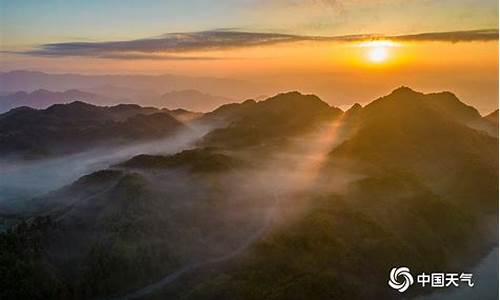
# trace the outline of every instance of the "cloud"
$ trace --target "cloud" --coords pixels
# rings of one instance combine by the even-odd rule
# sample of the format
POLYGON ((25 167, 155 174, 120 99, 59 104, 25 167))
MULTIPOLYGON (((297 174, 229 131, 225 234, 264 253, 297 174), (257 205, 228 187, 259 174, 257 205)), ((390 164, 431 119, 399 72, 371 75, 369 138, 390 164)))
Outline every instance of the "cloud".
POLYGON ((218 59, 218 57, 196 56, 186 56, 180 55, 181 53, 240 47, 245 47, 295 41, 307 39, 305 37, 273 33, 258 33, 227 30, 216 30, 212 31, 208 31, 184 33, 169 33, 153 38, 124 41, 94 42, 75 42, 44 44, 33 50, 16 53, 38 56, 60 57, 65 56, 82 56, 103 58, 126 59, 177 59, 181 60, 212 59, 218 59))
POLYGON ((480 41, 485 41, 498 40, 499 33, 497 29, 487 29, 483 30, 460 31, 446 32, 439 32, 425 33, 410 35, 404 35, 389 37, 393 40, 408 41, 436 41, 457 42, 480 41))
POLYGON ((451 42, 484 41, 498 40, 498 29, 444 32, 434 32, 406 35, 396 35, 390 36, 377 34, 334 36, 313 36, 273 33, 267 33, 238 31, 230 30, 219 30, 183 33, 169 33, 153 38, 124 41, 90 42, 72 42, 45 44, 29 51, 13 53, 29 55, 54 57, 77 56, 116 59, 153 59, 176 60, 199 60, 222 59, 221 57, 201 56, 186 56, 186 53, 201 52, 234 48, 239 48, 305 41, 325 41, 352 42, 379 39, 386 39, 402 41, 438 41, 451 42))

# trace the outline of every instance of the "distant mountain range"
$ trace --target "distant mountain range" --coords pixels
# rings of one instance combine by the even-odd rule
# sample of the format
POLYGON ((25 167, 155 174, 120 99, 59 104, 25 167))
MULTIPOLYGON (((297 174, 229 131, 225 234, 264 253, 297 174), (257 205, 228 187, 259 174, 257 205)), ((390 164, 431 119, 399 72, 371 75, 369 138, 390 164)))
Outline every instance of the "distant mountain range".
POLYGON ((176 109, 181 108, 186 109, 197 112, 206 112, 211 111, 224 104, 234 102, 234 99, 224 97, 216 96, 201 92, 197 90, 190 89, 188 90, 177 90, 168 92, 164 94, 160 97, 156 103, 156 106, 165 107, 169 109, 176 109))
POLYGON ((0 113, 5 112, 15 107, 25 106, 42 109, 49 107, 50 105, 67 103, 77 101, 85 102, 96 105, 109 105, 121 103, 131 103, 173 109, 182 109, 197 112, 205 112, 210 111, 224 104, 235 101, 226 97, 215 96, 195 90, 177 90, 168 92, 162 95, 158 95, 149 92, 110 86, 104 86, 90 90, 103 93, 104 95, 73 89, 61 92, 39 89, 29 93, 22 91, 0 95, 0 113))
MULTIPOLYGON (((0 236, 0 260, 4 281, 0 281, 0 294, 15 298, 110 298, 114 297, 156 299, 399 299, 402 294, 387 287, 388 272, 393 266, 409 265, 416 274, 438 270, 466 270, 498 243, 498 111, 484 117, 449 92, 422 94, 405 86, 364 106, 355 105, 345 112, 329 105, 315 96, 291 92, 279 94, 262 101, 247 100, 240 103, 226 104, 183 124, 170 115, 171 111, 132 105, 100 107, 79 102, 52 106, 44 110, 18 108, 0 115, 0 143, 3 153, 62 152, 67 149, 91 147, 111 138, 119 138, 129 142, 164 137, 190 126, 207 126, 212 129, 188 149, 172 154, 139 154, 104 169, 84 176, 67 186, 33 198, 30 211, 3 217, 16 224, 0 236)), ((418 290, 407 291, 407 297, 419 296, 418 290)))
MULTIPOLYGON (((112 94, 122 96, 124 88, 144 94, 145 91, 151 94, 161 94, 167 91, 191 89, 195 89, 205 93, 232 98, 245 98, 264 93, 258 87, 251 83, 239 80, 202 77, 191 77, 166 74, 162 75, 93 75, 71 74, 51 74, 40 72, 20 70, 0 73, 0 90, 13 92, 18 91, 24 91, 31 92, 39 89, 43 89, 55 91, 62 91, 70 89, 76 89, 100 93, 107 90, 108 96, 112 94)), ((133 92, 129 97, 134 97, 133 92)))
POLYGON ((35 108, 46 108, 54 104, 60 104, 79 101, 100 105, 104 105, 115 104, 119 102, 119 100, 73 89, 62 92, 54 92, 42 89, 39 89, 29 93, 22 91, 0 96, 0 113, 5 112, 13 108, 24 106, 35 108))
POLYGON ((117 86, 108 84, 104 84, 95 87, 83 89, 84 91, 96 94, 115 99, 123 99, 126 101, 135 103, 140 104, 145 104, 152 99, 156 99, 160 97, 162 93, 157 92, 147 89, 141 89, 132 87, 122 86, 117 86))
MULTIPOLYGON (((24 105, 34 107, 49 107, 44 110, 37 110, 26 107, 20 107, 0 115, 0 133, 5 142, 1 153, 10 154, 27 150, 22 148, 31 144, 40 146, 37 152, 34 147, 25 153, 45 153, 47 146, 58 144, 57 140, 42 142, 47 136, 56 133, 42 130, 49 127, 51 131, 70 130, 61 124, 72 124, 74 132, 82 130, 79 126, 108 126, 107 121, 122 122, 127 118, 137 115, 148 115, 159 113, 170 115, 182 122, 204 123, 220 128, 208 134, 203 140, 206 145, 243 145, 260 141, 266 137, 278 137, 287 131, 305 131, 315 122, 321 122, 328 119, 334 119, 343 113, 340 109, 331 107, 315 96, 304 96, 297 92, 292 92, 278 95, 259 102, 248 100, 241 103, 225 104, 206 114, 194 113, 184 109, 167 110, 150 107, 143 107, 133 104, 108 107, 99 107, 79 101, 61 105, 52 105, 52 103, 66 102, 70 99, 85 99, 89 102, 101 104, 112 103, 116 100, 90 93, 73 90, 62 92, 52 92, 44 90, 38 90, 31 93, 20 92, 6 96, 0 96, 0 107, 24 105), (29 142, 28 136, 38 136, 29 142), (43 148, 39 143, 46 144, 43 148), (10 131, 15 129, 15 135, 10 131)), ((452 93, 423 94, 411 91, 407 88, 401 88, 392 92, 391 97, 403 97, 399 102, 409 101, 405 108, 410 107, 416 103, 423 103, 430 110, 462 124, 488 133, 493 136, 498 136, 498 112, 482 117, 473 107, 463 104, 452 93)), ((158 101, 168 106, 176 107, 175 103, 184 104, 194 107, 207 107, 218 102, 225 103, 229 99, 208 95, 192 90, 165 93, 158 101)), ((358 114, 377 106, 378 99, 365 108, 356 105, 344 114, 352 120, 359 119, 365 121, 370 118, 358 114)), ((355 126, 354 122, 349 126, 355 126)))

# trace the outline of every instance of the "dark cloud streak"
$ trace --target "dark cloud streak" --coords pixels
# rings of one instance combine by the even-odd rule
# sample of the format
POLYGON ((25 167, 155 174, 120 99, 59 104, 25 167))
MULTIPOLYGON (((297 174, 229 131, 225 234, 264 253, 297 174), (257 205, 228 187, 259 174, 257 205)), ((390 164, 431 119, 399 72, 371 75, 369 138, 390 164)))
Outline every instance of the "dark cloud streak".
POLYGON ((491 41, 498 40, 499 33, 497 29, 487 29, 485 30, 459 31, 447 32, 441 32, 425 33, 410 35, 403 35, 390 37, 391 40, 410 41, 434 41, 457 42, 484 41, 491 41))
POLYGON ((498 40, 498 29, 493 29, 444 32, 434 32, 406 35, 396 35, 392 36, 372 34, 368 35, 322 36, 312 36, 271 33, 248 32, 228 30, 220 30, 184 33, 170 33, 154 38, 125 41, 93 42, 73 42, 44 44, 33 50, 13 53, 37 56, 59 57, 74 56, 119 59, 151 59, 174 60, 200 60, 223 59, 219 57, 199 56, 186 56, 181 54, 191 52, 237 48, 306 41, 327 41, 350 42, 383 39, 399 41, 432 41, 455 42, 480 41, 491 41, 498 40))

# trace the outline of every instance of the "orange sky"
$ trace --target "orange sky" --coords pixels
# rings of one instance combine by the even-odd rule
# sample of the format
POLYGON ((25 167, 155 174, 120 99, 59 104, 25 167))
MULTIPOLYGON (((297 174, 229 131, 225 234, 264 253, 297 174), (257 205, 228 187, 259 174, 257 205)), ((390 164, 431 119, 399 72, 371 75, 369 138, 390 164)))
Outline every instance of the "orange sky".
POLYGON ((259 83, 272 93, 284 90, 293 89, 317 94, 332 104, 347 104, 355 102, 365 102, 383 94, 400 85, 406 85, 427 92, 445 90, 453 91, 464 101, 472 104, 484 113, 496 109, 498 105, 498 41, 476 42, 394 42, 388 46, 382 46, 387 55, 386 59, 376 63, 370 60, 370 52, 378 46, 359 42, 317 42, 304 41, 299 42, 220 50, 196 51, 178 54, 190 56, 218 57, 212 60, 153 60, 149 59, 127 60, 70 57, 50 58, 9 55, 8 61, 12 66, 56 72, 111 73, 166 73, 243 79, 259 83))

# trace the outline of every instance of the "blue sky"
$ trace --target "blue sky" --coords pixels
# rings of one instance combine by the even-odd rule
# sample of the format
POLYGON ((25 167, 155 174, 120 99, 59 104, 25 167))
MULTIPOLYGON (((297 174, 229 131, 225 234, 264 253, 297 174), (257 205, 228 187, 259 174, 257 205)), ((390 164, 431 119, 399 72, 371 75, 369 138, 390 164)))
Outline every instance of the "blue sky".
POLYGON ((227 28, 235 28, 247 31, 334 35, 366 33, 403 34, 423 32, 477 29, 498 27, 498 2, 491 0, 347 0, 343 1, 327 0, 220 0, 216 1, 202 0, 169 1, 151 0, 147 1, 115 0, 102 1, 94 0, 80 1, 47 0, 43 1, 31 0, 18 1, 10 0, 0 0, 1 20, 2 48, 12 49, 54 42, 124 40, 149 37, 170 32, 186 32, 227 28))
POLYGON ((239 9, 238 5, 230 4, 234 1, 139 1, 122 0, 98 1, 93 0, 87 1, 38 1, 34 0, 22 1, 8 1, 2 0, 2 13, 1 30, 7 44, 34 44, 54 41, 75 40, 100 40, 141 38, 174 31, 194 31, 237 23, 234 14, 224 12, 235 12, 239 9))

